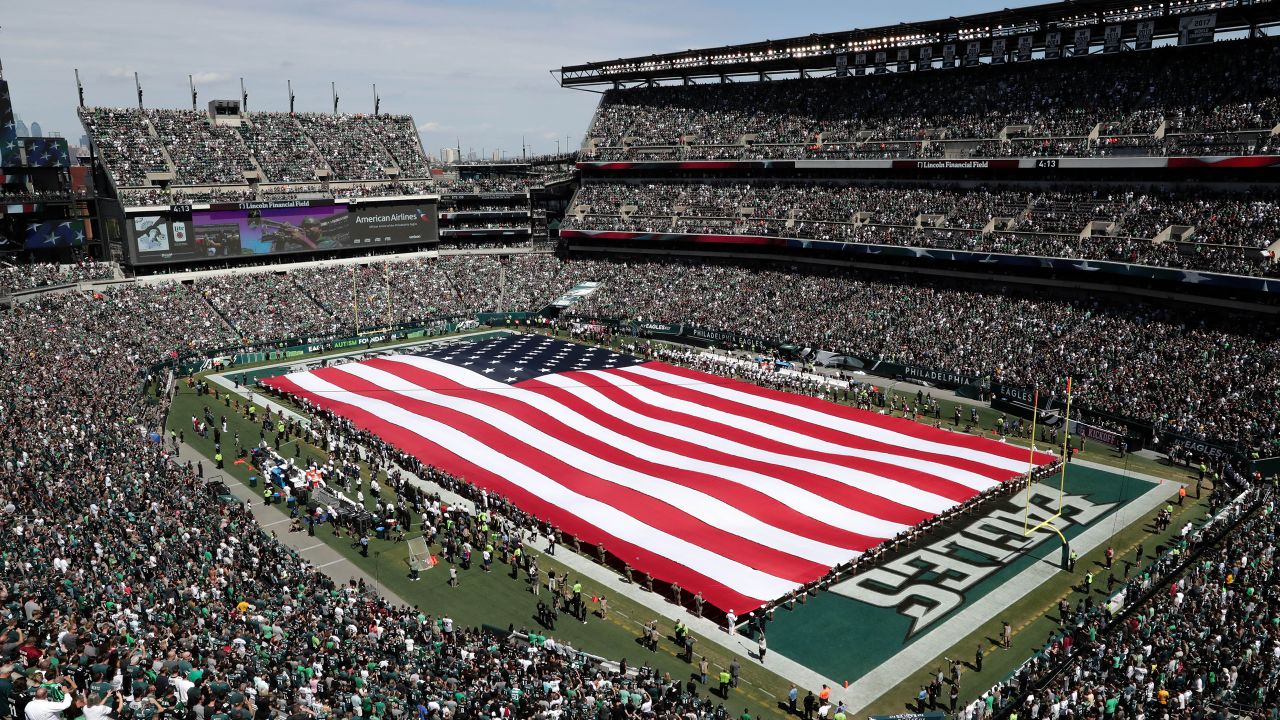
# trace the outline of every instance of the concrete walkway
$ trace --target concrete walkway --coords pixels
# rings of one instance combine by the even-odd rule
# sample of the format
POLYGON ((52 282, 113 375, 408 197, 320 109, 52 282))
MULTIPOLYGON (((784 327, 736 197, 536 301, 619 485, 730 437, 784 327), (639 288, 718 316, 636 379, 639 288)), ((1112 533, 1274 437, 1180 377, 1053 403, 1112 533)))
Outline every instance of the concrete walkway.
POLYGON ((276 506, 268 506, 263 503, 260 489, 251 488, 236 478, 216 469, 214 461, 186 443, 181 443, 177 460, 184 463, 188 460, 203 462, 206 481, 222 480, 235 497, 244 503, 262 529, 287 546, 297 551, 302 558, 340 583, 344 583, 350 580, 362 580, 385 598, 397 604, 412 605, 389 590, 377 580, 323 541, 319 533, 330 533, 329 525, 324 525, 317 529, 317 536, 310 536, 305 532, 289 532, 291 518, 276 506))

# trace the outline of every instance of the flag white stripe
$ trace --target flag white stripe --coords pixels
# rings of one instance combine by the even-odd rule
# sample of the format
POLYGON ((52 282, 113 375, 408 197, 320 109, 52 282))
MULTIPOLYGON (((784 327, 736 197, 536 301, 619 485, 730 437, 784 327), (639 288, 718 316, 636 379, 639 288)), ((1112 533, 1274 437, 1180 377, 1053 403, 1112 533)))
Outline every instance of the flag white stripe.
MULTIPOLYGON (((793 484, 782 478, 732 466, 701 460, 652 446, 617 432, 540 393, 504 385, 501 389, 484 387, 480 390, 524 403, 573 428, 644 460, 676 469, 701 473, 725 479, 782 501, 816 521, 875 538, 890 538, 907 529, 907 525, 882 519, 848 507, 793 484)), ((386 359, 440 375, 459 384, 473 387, 473 381, 488 380, 484 376, 464 368, 427 358, 404 355, 386 359)), ((615 417, 619 424, 635 426, 615 417)))
POLYGON ((687 378, 654 368, 640 365, 618 369, 620 371, 642 375, 665 382, 670 382, 703 393, 769 411, 785 414, 805 421, 828 426, 846 433, 913 450, 969 460, 1016 473, 1025 472, 1028 462, 970 448, 927 440, 881 427, 819 412, 799 405, 792 404, 712 383, 690 383, 687 378))
MULTIPOLYGON (((1000 483, 978 473, 937 462, 889 453, 841 445, 790 430, 773 424, 673 397, 607 372, 591 371, 593 375, 608 378, 611 383, 647 403, 734 427, 754 435, 811 451, 849 456, 899 466, 951 481, 977 491, 984 491, 1000 483)), ((837 417, 816 413, 827 420, 821 421, 799 418, 829 427, 837 417)), ((663 372, 666 377, 654 378, 666 382, 681 378, 663 372)), ((691 383, 681 382, 680 387, 688 387, 691 383)), ((799 406, 790 406, 798 410, 804 410, 799 406)))
MULTIPOLYGON (((955 505, 955 501, 919 489, 885 477, 823 461, 782 454, 756 448, 689 427, 660 420, 641 414, 621 405, 578 380, 558 375, 547 375, 537 379, 566 390, 572 394, 631 424, 670 436, 701 444, 720 451, 784 467, 792 467, 831 479, 906 506, 938 514, 955 505)), ((625 383, 625 379, 617 378, 619 382, 625 383)))
MULTIPOLYGON (((790 555, 828 566, 836 565, 850 560, 856 552, 795 534, 770 524, 720 499, 684 485, 634 470, 606 460, 532 426, 521 419, 484 403, 454 395, 441 394, 381 369, 362 364, 343 364, 333 369, 363 379, 389 391, 410 399, 462 413, 504 433, 531 448, 544 452, 600 480, 641 493, 704 521, 712 517, 716 527, 737 536, 790 555)), ((517 394, 528 392, 517 388, 517 394)))
POLYGON ((565 487, 543 474, 513 459, 446 424, 408 411, 392 403, 347 391, 308 372, 290 374, 289 379, 305 391, 322 395, 329 401, 354 406, 448 449, 472 464, 521 486, 529 492, 581 518, 585 518, 605 532, 623 541, 675 560, 691 570, 755 599, 765 601, 782 596, 800 585, 760 571, 653 527, 604 502, 586 497, 565 487))

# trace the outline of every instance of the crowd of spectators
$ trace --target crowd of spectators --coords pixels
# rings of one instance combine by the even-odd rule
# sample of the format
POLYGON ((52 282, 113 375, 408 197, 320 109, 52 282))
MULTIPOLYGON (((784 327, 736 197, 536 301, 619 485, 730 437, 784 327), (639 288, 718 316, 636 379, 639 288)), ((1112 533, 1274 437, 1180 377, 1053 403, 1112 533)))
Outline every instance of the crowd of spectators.
POLYGON ((111 263, 88 260, 83 260, 78 262, 65 264, 51 263, 34 263, 16 266, 0 265, 0 290, 16 291, 90 281, 112 279, 115 275, 115 266, 111 263))
MULTIPOLYGON (((480 717, 596 718, 599 713, 644 713, 664 718, 710 717, 717 704, 654 672, 623 672, 543 636, 507 640, 460 624, 431 608, 405 607, 374 594, 360 581, 336 583, 256 525, 245 506, 223 502, 201 478, 203 471, 155 439, 170 400, 150 366, 178 351, 201 348, 220 332, 219 322, 199 296, 175 284, 88 295, 46 296, 11 313, 0 341, 0 482, 8 490, 2 509, 11 550, 0 556, 5 581, 0 590, 0 676, 5 716, 58 717, 60 711, 127 720, 184 715, 217 718, 457 718, 480 717)), ((480 531, 476 518, 450 513, 449 532, 480 531)), ((501 502, 490 505, 495 526, 507 527, 501 502)), ((445 524, 424 495, 415 508, 445 524)))
POLYGON ((570 229, 711 233, 783 237, 1115 261, 1249 275, 1280 275, 1280 267, 1266 249, 1280 238, 1280 199, 1264 189, 1226 194, 1205 192, 1188 195, 1177 191, 1121 189, 1061 190, 989 187, 960 188, 902 185, 869 185, 822 182, 639 182, 628 183, 586 182, 575 197, 574 208, 563 227, 570 229), (1161 235, 1172 226, 1191 228, 1184 233, 1161 235))
POLYGON ((78 113, 86 132, 93 142, 103 163, 111 174, 117 187, 147 185, 146 173, 166 173, 170 171, 161 142, 149 132, 145 114, 142 110, 119 108, 81 108, 78 113))
POLYGON ((650 261, 573 260, 568 275, 574 281, 601 281, 601 288, 569 309, 572 315, 695 325, 861 357, 948 370, 960 375, 1061 393, 1063 378, 1072 376, 1076 402, 1095 410, 1140 421, 1186 436, 1264 448, 1270 454, 1280 453, 1280 380, 1268 370, 1280 361, 1280 334, 1253 321, 1137 302, 1113 303, 1099 299, 1055 298, 1016 287, 990 286, 982 288, 933 280, 873 276, 852 271, 650 261))
POLYGON ((966 720, 987 717, 988 709, 1029 720, 1054 720, 1067 717, 1152 718, 1271 717, 1280 705, 1280 673, 1276 669, 1275 609, 1277 536, 1280 525, 1275 494, 1261 488, 1250 490, 1238 504, 1221 497, 1211 499, 1211 507, 1223 508, 1220 516, 1199 527, 1189 525, 1157 554, 1153 563, 1137 557, 1137 571, 1126 581, 1122 598, 1114 608, 1095 600, 1092 593, 1073 610, 1068 603, 1059 608, 1061 631, 1052 634, 1045 647, 1010 679, 960 714, 966 720))
POLYGON ((19 185, 0 187, 0 204, 17 203, 65 202, 75 199, 87 199, 92 197, 92 193, 84 190, 78 191, 67 189, 58 190, 50 189, 33 189, 29 190, 19 185))
POLYGON ((418 258, 399 261, 300 269, 283 276, 236 275, 210 281, 201 279, 195 285, 245 338, 254 338, 255 343, 272 338, 293 338, 352 331, 356 329, 408 324, 449 317, 470 318, 481 312, 508 312, 540 309, 565 286, 565 270, 557 259, 544 253, 509 256, 418 258))
POLYGON ((317 171, 325 169, 325 163, 294 117, 288 113, 272 112, 248 113, 246 120, 239 128, 239 132, 264 173, 266 181, 278 183, 314 182, 317 177, 317 171))
POLYGON ((429 181, 384 181, 350 184, 310 183, 298 183, 279 185, 252 185, 209 187, 192 187, 176 186, 168 188, 123 189, 118 192, 119 199, 125 206, 150 206, 189 203, 209 203, 301 199, 355 198, 429 194, 436 191, 429 181))
MULTIPOLYGON (((1195 48, 1171 48, 1122 55, 968 68, 952 71, 693 86, 665 86, 610 90, 603 98, 587 135, 596 145, 595 159, 643 158, 644 146, 677 146, 679 157, 885 157, 930 156, 958 140, 1006 140, 1012 135, 1054 144, 1063 137, 1073 141, 1052 151, 1073 154, 1166 153, 1173 147, 1183 152, 1271 152, 1267 136, 1280 118, 1275 72, 1277 41, 1259 39, 1195 48), (1097 126, 1105 126, 1105 139, 1087 141, 1097 126), (1191 142, 1192 137, 1214 136, 1209 143, 1191 142), (1167 143, 1152 138, 1163 128, 1167 143)), ((1025 144, 1004 145, 1015 152, 1025 144)))
POLYGON ((332 171, 331 180, 375 180, 390 178, 386 170, 393 165, 393 161, 379 141, 379 130, 365 122, 364 116, 320 113, 299 113, 294 116, 303 130, 310 138, 332 171))
MULTIPOLYGON (((1075 377, 1082 401, 1197 427, 1210 437, 1276 437, 1278 386, 1268 376, 1280 358, 1280 342, 1264 328, 1179 310, 1031 296, 1002 288, 973 289, 831 271, 805 272, 705 264, 613 262, 535 257, 424 260, 276 275, 247 274, 39 296, 10 310, 0 342, 0 483, 9 490, 1 510, 14 547, 0 557, 6 582, 0 590, 1 672, 13 685, 4 698, 17 708, 65 693, 78 707, 111 704, 122 718, 148 718, 181 706, 207 717, 511 717, 582 718, 633 712, 661 717, 703 717, 716 709, 682 682, 647 673, 626 676, 551 642, 530 644, 456 626, 431 608, 407 608, 379 598, 358 582, 338 585, 260 529, 243 507, 222 501, 152 433, 162 429, 169 399, 155 365, 180 355, 309 330, 345 329, 352 287, 363 314, 392 310, 393 302, 448 314, 537 307, 582 279, 605 283, 574 310, 580 313, 690 322, 907 362, 985 371, 1007 381, 1052 384, 1066 373, 1075 377)), ((1211 557, 1126 623, 1094 636, 1087 613, 1081 616, 1072 671, 1059 676, 1067 703, 1186 704, 1221 702, 1240 707, 1274 707, 1276 676, 1269 673, 1270 587, 1276 516, 1269 505, 1219 557, 1211 557)), ((356 441, 374 450, 358 457, 394 473, 393 463, 475 498, 474 488, 436 473, 332 418, 327 429, 337 462, 356 441)), ((1039 718, 1064 696, 1010 693, 1029 718, 1039 718)), ((493 498, 494 526, 538 531, 537 524, 493 498)), ((417 510, 441 518, 397 476, 388 483, 417 510)), ((704 355, 646 348, 669 361, 697 365, 704 355)), ((864 559, 872 563, 927 529, 887 543, 864 559)), ((821 394, 819 381, 799 375, 795 387, 821 394)), ((445 534, 474 526, 473 518, 459 517, 445 534)), ((707 366, 709 370, 748 376, 752 369, 707 366)))
POLYGON ((207 113, 188 110, 153 110, 146 110, 147 117, 176 167, 175 183, 199 185, 220 184, 244 184, 245 172, 254 170, 255 166, 243 141, 236 131, 229 127, 213 125, 207 113))
POLYGON ((79 112, 86 131, 93 140, 117 187, 139 192, 147 186, 146 172, 174 173, 173 185, 229 185, 245 183, 245 172, 262 169, 262 182, 275 184, 314 183, 323 178, 332 181, 390 181, 389 167, 399 166, 401 181, 428 181, 432 173, 409 115, 374 116, 267 112, 247 113, 238 127, 215 125, 204 112, 184 110, 85 108, 79 112), (173 165, 172 171, 165 159, 165 148, 173 165))
POLYGON ((423 152, 420 138, 412 117, 407 115, 396 115, 381 114, 373 116, 365 116, 363 120, 370 130, 395 161, 400 171, 399 179, 423 179, 431 177, 431 169, 423 152))

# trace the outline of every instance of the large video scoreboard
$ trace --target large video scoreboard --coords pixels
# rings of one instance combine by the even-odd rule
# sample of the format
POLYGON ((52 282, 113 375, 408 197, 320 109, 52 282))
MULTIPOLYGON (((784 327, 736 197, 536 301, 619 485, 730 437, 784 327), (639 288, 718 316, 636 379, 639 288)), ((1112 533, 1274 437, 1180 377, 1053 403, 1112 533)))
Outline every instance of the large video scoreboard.
POLYGON ((414 245, 438 241, 436 197, 408 199, 294 200, 175 206, 163 210, 139 208, 126 209, 126 226, 131 263, 138 265, 310 253, 398 245, 414 245))

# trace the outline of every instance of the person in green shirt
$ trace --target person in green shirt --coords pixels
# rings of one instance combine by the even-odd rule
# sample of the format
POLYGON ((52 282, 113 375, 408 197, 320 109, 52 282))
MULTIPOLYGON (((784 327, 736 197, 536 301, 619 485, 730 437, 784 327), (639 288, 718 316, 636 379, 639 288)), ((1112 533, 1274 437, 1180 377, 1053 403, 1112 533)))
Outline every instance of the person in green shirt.
POLYGON ((739 719, 740 720, 753 720, 752 716, 749 712, 745 707, 739 719))
POLYGON ((731 676, 727 669, 722 669, 719 674, 720 693, 723 698, 727 699, 731 681, 731 676))

